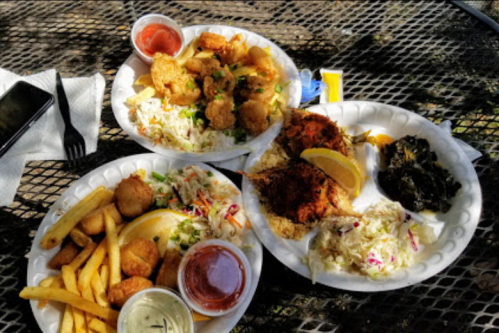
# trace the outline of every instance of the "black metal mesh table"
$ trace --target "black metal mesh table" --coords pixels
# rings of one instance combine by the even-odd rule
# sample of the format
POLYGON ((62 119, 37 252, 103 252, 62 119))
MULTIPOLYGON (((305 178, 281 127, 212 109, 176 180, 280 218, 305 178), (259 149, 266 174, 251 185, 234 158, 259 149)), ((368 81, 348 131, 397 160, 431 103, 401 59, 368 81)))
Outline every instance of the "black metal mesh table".
POLYGON ((484 202, 481 220, 470 245, 451 266, 424 282, 396 291, 373 293, 348 292, 314 284, 280 264, 269 252, 265 251, 263 271, 255 297, 233 332, 499 332, 499 206, 497 202, 499 183, 499 37, 480 22, 447 2, 436 1, 414 2, 397 1, 377 2, 343 1, 313 2, 304 1, 256 2, 175 1, 162 3, 133 1, 97 2, 0 2, 0 66, 21 75, 56 67, 65 77, 90 75, 99 71, 107 80, 97 153, 91 155, 83 170, 69 171, 65 162, 51 161, 31 162, 27 164, 14 203, 0 210, 0 332, 39 332, 28 302, 18 299, 18 293, 26 283, 27 259, 35 231, 52 203, 77 179, 96 167, 120 157, 145 152, 120 129, 110 108, 110 88, 118 69, 132 51, 129 42, 130 26, 140 15, 156 12, 170 16, 183 26, 208 23, 238 26, 258 33, 277 43, 295 62, 298 68, 311 68, 318 80, 320 68, 342 69, 344 73, 344 100, 372 100, 403 107, 438 123, 447 119, 452 121, 454 135, 479 149, 485 155, 473 163, 480 178, 484 202))

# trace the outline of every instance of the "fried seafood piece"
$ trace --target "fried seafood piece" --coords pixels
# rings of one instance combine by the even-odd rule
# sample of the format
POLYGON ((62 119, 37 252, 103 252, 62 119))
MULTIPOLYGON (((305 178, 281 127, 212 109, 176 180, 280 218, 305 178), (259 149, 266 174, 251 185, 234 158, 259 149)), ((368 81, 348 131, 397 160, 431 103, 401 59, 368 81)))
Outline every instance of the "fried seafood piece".
POLYGON ((268 127, 268 120, 267 120, 269 105, 261 103, 262 102, 252 100, 248 100, 242 104, 239 110, 238 114, 238 118, 241 125, 245 130, 251 134, 257 135, 265 131, 268 127))
POLYGON ((142 290, 147 289, 153 287, 153 282, 143 277, 136 276, 124 280, 110 287, 108 295, 108 299, 110 303, 114 304, 121 308, 130 297, 142 290))
POLYGON ((198 45, 202 47, 201 48, 205 49, 214 50, 219 50, 223 48, 227 45, 227 41, 225 37, 214 33, 206 32, 202 32, 199 38, 198 45))
POLYGON ((236 121, 236 116, 232 113, 234 106, 234 102, 231 96, 222 95, 220 99, 214 100, 209 102, 206 109, 206 116, 210 121, 210 126, 218 130, 223 130, 228 128, 234 125, 236 121))
POLYGON ((167 249, 164 258, 163 263, 158 273, 156 280, 156 285, 160 285, 175 289, 179 288, 178 287, 178 281, 177 277, 180 264, 182 257, 179 251, 175 249, 167 249))
POLYGON ((156 245, 152 240, 143 238, 136 238, 121 248, 120 253, 121 268, 124 273, 130 277, 137 276, 148 278, 157 265, 160 259, 160 254, 156 245))
POLYGON ((248 51, 246 62, 246 64, 251 65, 255 65, 259 72, 266 72, 265 78, 270 80, 275 76, 276 72, 273 61, 270 55, 261 48, 257 46, 252 46, 248 51))
POLYGON ((213 100, 217 95, 224 94, 231 97, 235 86, 235 80, 232 74, 229 69, 226 67, 220 70, 224 72, 224 75, 217 75, 216 78, 213 76, 205 76, 203 84, 203 91, 205 95, 208 100, 213 100))
POLYGON ((222 69, 218 60, 211 58, 189 58, 186 62, 186 68, 190 71, 198 74, 197 78, 202 79, 207 76, 211 76, 213 73, 222 69))
POLYGON ((278 167, 267 169, 255 174, 245 174, 257 187, 261 193, 267 200, 273 212, 299 223, 313 222, 327 216, 354 216, 359 217, 360 215, 353 210, 350 202, 346 193, 335 181, 330 178, 318 168, 308 162, 301 160, 284 167, 278 167))
POLYGON ((119 212, 114 203, 113 203, 106 206, 99 208, 83 218, 80 223, 80 225, 85 234, 90 235, 96 235, 100 233, 104 232, 105 228, 104 221, 104 211, 106 211, 113 219, 117 225, 122 223, 123 219, 119 212))
POLYGON ((129 218, 133 218, 143 214, 145 212, 150 208, 153 202, 153 192, 150 186, 145 183, 138 175, 131 175, 130 177, 121 181, 118 185, 115 191, 116 202, 120 213, 124 216, 129 218))
POLYGON ((289 155, 297 157, 306 149, 313 148, 328 148, 340 152, 347 157, 347 148, 340 130, 335 123, 325 116, 297 109, 292 109, 285 117, 285 123, 276 141, 282 145, 289 155))
POLYGON ((180 80, 183 74, 180 67, 173 57, 169 55, 160 53, 155 53, 153 63, 151 67, 151 76, 156 89, 159 93, 164 94, 170 87, 170 85, 180 80))
POLYGON ((202 93, 197 83, 191 75, 184 74, 175 82, 170 85, 170 88, 165 90, 165 96, 169 98, 169 102, 176 105, 185 106, 190 105, 198 101, 202 97, 202 93))
POLYGON ((47 265, 48 268, 53 269, 61 269, 62 266, 67 265, 77 256, 80 251, 79 247, 72 241, 70 241, 51 259, 47 265))
POLYGON ((241 42, 243 38, 242 34, 237 34, 228 42, 226 46, 222 48, 219 52, 220 59, 222 66, 229 64, 231 65, 240 62, 246 62, 246 47, 241 42))
POLYGON ((270 103, 274 94, 274 87, 271 82, 267 81, 263 76, 258 75, 254 76, 248 76, 246 82, 245 88, 241 89, 240 96, 248 100, 253 100, 258 101, 262 103, 270 103))

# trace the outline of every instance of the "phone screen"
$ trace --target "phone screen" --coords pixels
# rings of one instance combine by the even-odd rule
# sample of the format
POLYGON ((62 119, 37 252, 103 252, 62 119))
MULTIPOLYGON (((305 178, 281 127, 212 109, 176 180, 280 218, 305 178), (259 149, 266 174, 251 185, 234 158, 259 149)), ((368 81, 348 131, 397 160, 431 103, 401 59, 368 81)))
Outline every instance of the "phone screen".
POLYGON ((53 104, 53 96, 50 94, 30 84, 23 81, 19 81, 0 98, 0 148, 2 148, 11 141, 16 139, 23 133, 23 129, 27 129, 37 118, 53 104))

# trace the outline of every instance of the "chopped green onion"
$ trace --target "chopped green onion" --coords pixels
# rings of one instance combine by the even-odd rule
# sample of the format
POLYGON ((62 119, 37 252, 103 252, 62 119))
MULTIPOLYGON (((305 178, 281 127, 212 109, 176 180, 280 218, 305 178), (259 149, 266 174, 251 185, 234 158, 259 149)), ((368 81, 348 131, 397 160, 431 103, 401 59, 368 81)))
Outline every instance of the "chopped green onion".
POLYGON ((263 90, 265 89, 259 88, 255 90, 257 93, 262 93, 265 91, 263 90))
POLYGON ((212 172, 210 171, 208 171, 207 174, 209 177, 213 177, 214 176, 212 172))
POLYGON ((286 87, 293 81, 289 81, 285 83, 284 87, 286 87))
POLYGON ((217 88, 217 92, 221 94, 224 93, 224 90, 218 87, 217 88))
POLYGON ((212 75, 215 81, 219 81, 221 77, 225 77, 226 76, 224 70, 220 70, 216 72, 212 75))
POLYGON ((187 84, 187 88, 190 89, 194 89, 195 87, 194 81, 192 78, 187 84))
POLYGON ((277 93, 281 93, 282 92, 282 88, 280 84, 276 84, 275 88, 275 92, 277 93))
POLYGON ((162 182, 165 181, 166 178, 163 176, 153 171, 152 174, 153 177, 157 180, 162 182))
POLYGON ((214 96, 214 100, 218 100, 222 99, 222 95, 220 94, 218 94, 214 96))

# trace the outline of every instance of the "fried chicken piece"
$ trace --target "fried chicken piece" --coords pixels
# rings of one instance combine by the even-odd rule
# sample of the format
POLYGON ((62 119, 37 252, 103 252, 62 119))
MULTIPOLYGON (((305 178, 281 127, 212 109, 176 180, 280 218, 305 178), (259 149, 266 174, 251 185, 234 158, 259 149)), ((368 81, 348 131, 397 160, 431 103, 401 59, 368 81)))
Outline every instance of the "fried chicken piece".
POLYGON ((159 93, 164 94, 169 89, 171 84, 179 81, 182 75, 182 71, 180 67, 173 57, 169 55, 160 53, 155 53, 153 63, 151 67, 151 76, 156 89, 159 93))
POLYGON ((261 48, 257 46, 252 46, 248 51, 246 63, 248 65, 255 65, 259 72, 266 72, 265 78, 269 80, 273 79, 276 73, 276 70, 274 66, 273 60, 267 52, 261 48))
POLYGON ((196 102, 202 97, 201 90, 198 85, 196 81, 189 74, 184 74, 175 82, 170 85, 171 88, 165 91, 165 96, 169 97, 169 102, 176 105, 185 106, 190 105, 196 102))
POLYGON ((124 280, 110 287, 108 295, 108 299, 110 303, 114 304, 121 308, 129 298, 130 298, 139 291, 153 287, 153 282, 143 277, 136 276, 124 280))
POLYGON ((227 41, 225 37, 214 33, 206 32, 202 32, 199 38, 199 46, 204 49, 215 50, 219 50, 223 48, 227 45, 227 41))
POLYGON ((232 113, 234 106, 234 102, 231 96, 222 95, 220 99, 214 100, 209 102, 206 109, 206 116, 210 121, 210 126, 218 130, 223 130, 228 128, 234 125, 236 121, 236 116, 232 113))
POLYGON ((243 103, 239 109, 238 118, 241 125, 245 130, 251 134, 257 135, 265 131, 268 127, 268 121, 267 119, 269 106, 258 101, 249 100, 243 103))
POLYGON ((122 271, 127 275, 131 277, 135 276, 139 276, 147 278, 150 276, 160 260, 160 254, 156 245, 152 240, 143 238, 137 238, 122 247, 120 251, 120 258, 122 271))
POLYGON ((244 174, 257 186, 261 193, 268 201, 272 210, 277 214, 288 218, 296 222, 301 223, 313 222, 326 216, 334 215, 339 216, 361 216, 353 210, 347 195, 343 189, 333 180, 324 173, 318 168, 308 162, 300 160, 299 162, 289 164, 288 166, 271 168, 255 174, 244 174))
POLYGON ((53 269, 61 269, 62 266, 67 265, 77 256, 80 251, 79 247, 72 241, 70 241, 51 259, 47 265, 48 268, 53 269))
POLYGON ((212 76, 208 76, 204 77, 203 87, 203 91, 205 95, 208 100, 213 100, 217 95, 224 94, 231 97, 235 86, 235 80, 232 74, 229 69, 226 67, 222 69, 225 75, 220 75, 215 78, 212 76))
POLYGON ((219 51, 220 60, 223 67, 227 64, 231 65, 240 62, 246 62, 246 50, 243 44, 240 42, 243 38, 242 34, 238 34, 231 38, 229 43, 219 51))
POLYGON ((188 70, 198 74, 197 78, 202 79, 207 76, 211 76, 213 73, 222 69, 218 60, 211 58, 189 58, 186 62, 186 67, 188 70))
POLYGON ((131 175, 130 177, 121 181, 118 185, 115 191, 116 202, 120 213, 124 216, 129 218, 133 218, 143 214, 145 212, 150 208, 153 202, 153 192, 150 186, 145 183, 138 175, 131 175))
POLYGON ((272 85, 272 83, 268 81, 262 76, 257 75, 255 76, 248 76, 246 82, 246 86, 240 92, 241 97, 245 98, 245 99, 258 101, 262 103, 269 103, 274 95, 275 89, 272 85))
POLYGON ((286 115, 285 123, 276 141, 281 144, 290 155, 297 157, 306 149, 313 148, 328 148, 340 152, 347 157, 347 148, 340 131, 335 122, 324 116, 297 109, 291 109, 290 113, 286 115))
POLYGON ((178 287, 178 282, 177 275, 182 257, 179 251, 175 249, 167 249, 164 258, 163 263, 158 273, 156 280, 156 285, 160 285, 175 289, 179 288, 178 287))
POLYGON ((85 234, 90 235, 96 235, 100 233, 104 232, 105 228, 104 219, 104 211, 107 211, 108 213, 113 219, 117 226, 123 222, 123 219, 119 212, 114 203, 105 206, 100 208, 92 212, 86 216, 81 220, 80 225, 85 234))

